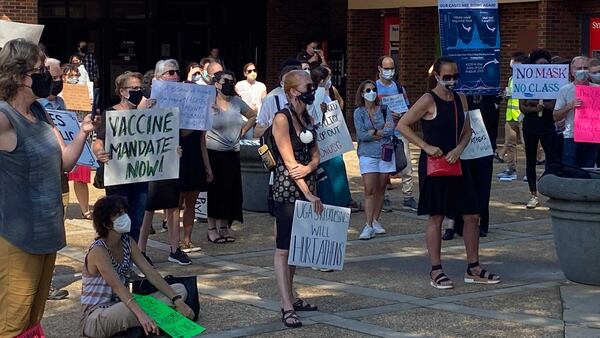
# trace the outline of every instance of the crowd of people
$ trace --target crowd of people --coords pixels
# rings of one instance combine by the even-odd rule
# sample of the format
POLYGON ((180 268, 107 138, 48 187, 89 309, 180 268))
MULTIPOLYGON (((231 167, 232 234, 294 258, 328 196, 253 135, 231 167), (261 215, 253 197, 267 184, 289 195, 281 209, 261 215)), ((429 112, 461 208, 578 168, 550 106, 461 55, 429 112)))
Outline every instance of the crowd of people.
POLYGON ((83 218, 91 219, 97 236, 86 254, 82 274, 82 307, 81 334, 91 337, 107 337, 123 331, 137 330, 146 334, 159 332, 156 323, 141 310, 127 287, 134 263, 158 292, 153 295, 190 319, 195 313, 184 301, 188 292, 182 284, 169 285, 156 273, 146 252, 156 210, 163 212, 170 250, 167 260, 180 265, 193 264, 187 253, 201 250, 192 240, 196 201, 200 192, 207 192, 207 241, 218 246, 237 241, 231 224, 243 221, 240 140, 247 138, 272 137, 275 164, 269 181, 275 240, 274 270, 281 299, 281 321, 288 327, 303 326, 297 312, 319 309, 295 295, 293 284, 296 267, 288 264, 295 201, 310 201, 318 214, 325 204, 351 208, 353 212, 364 211, 364 223, 358 239, 367 240, 387 232, 379 216, 391 206, 386 193, 394 177, 402 180, 403 208, 427 215, 426 242, 431 266, 428 284, 437 289, 451 289, 455 284, 442 268, 441 243, 459 233, 464 239, 467 260, 464 283, 497 284, 501 277, 485 270, 479 263, 479 238, 487 235, 494 158, 507 162, 507 168, 497 175, 500 182, 517 179, 516 153, 519 134, 525 145, 526 175, 531 195, 526 208, 538 207, 536 164, 541 143, 547 169, 556 164, 586 168, 599 164, 599 145, 573 141, 575 108, 582 104, 575 94, 575 85, 600 85, 600 61, 579 56, 567 61, 541 49, 512 55, 511 64, 569 63, 572 82, 560 89, 557 100, 519 100, 511 98, 512 78, 506 91, 498 95, 468 97, 454 90, 461 74, 456 60, 441 56, 423 77, 430 89, 411 105, 407 90, 400 84, 394 59, 383 55, 377 63, 378 77, 361 82, 353 99, 358 161, 364 189, 363 204, 352 198, 343 157, 339 155, 321 164, 316 132, 324 122, 328 104, 336 99, 343 110, 345 103, 332 81, 332 71, 317 41, 309 41, 297 57, 283 61, 278 86, 268 92, 265 84, 257 80, 257 65, 248 63, 241 69, 244 79, 238 82, 213 48, 207 58, 187 65, 183 73, 176 59, 158 60, 154 69, 145 73, 125 72, 115 78, 114 89, 119 101, 97 116, 82 116, 80 132, 68 146, 46 110, 67 108, 61 94, 63 83, 87 85, 93 101, 100 81, 96 61, 84 42, 78 43, 77 52, 64 64, 48 56, 40 46, 22 39, 8 41, 0 54, 0 282, 10 275, 22 281, 18 287, 0 286, 0 308, 9 309, 0 314, 0 331, 12 336, 40 325, 47 297, 58 299, 67 295, 51 288, 56 252, 66 245, 64 223, 65 206, 68 202, 68 180, 72 180, 83 218), (103 186, 103 165, 112 160, 105 148, 106 111, 148 109, 157 103, 151 96, 152 81, 183 82, 215 87, 217 95, 211 109, 212 127, 206 131, 179 129, 179 148, 173 150, 180 158, 179 179, 103 186), (500 104, 507 99, 505 146, 496 155, 464 161, 459 158, 473 135, 468 111, 480 109, 495 152, 500 104), (90 208, 88 185, 91 181, 91 168, 75 165, 86 143, 93 139, 92 150, 100 164, 93 183, 107 193, 90 208), (396 111, 382 103, 387 96, 401 95, 409 108, 406 112, 396 111), (395 152, 403 152, 408 164, 403 170, 397 169, 395 152), (413 185, 413 162, 417 162, 419 198, 417 202, 413 185), (422 149, 418 160, 411 157, 410 144, 422 149), (412 127, 419 122, 422 132, 418 133, 412 127), (402 140, 402 147, 396 147, 395 137, 402 140), (442 225, 446 219, 449 225, 442 234, 442 225))

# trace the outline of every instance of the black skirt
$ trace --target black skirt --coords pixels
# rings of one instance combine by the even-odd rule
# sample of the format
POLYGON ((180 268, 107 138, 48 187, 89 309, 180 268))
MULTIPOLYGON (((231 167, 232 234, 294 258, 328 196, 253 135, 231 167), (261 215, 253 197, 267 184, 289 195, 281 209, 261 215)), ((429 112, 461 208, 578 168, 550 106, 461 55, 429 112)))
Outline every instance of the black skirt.
POLYGON ((202 135, 200 131, 195 131, 185 137, 180 137, 180 145, 182 148, 182 155, 180 161, 180 168, 179 183, 181 192, 198 191, 207 191, 206 170, 202 159, 201 140, 202 135))
POLYGON ((240 161, 240 154, 236 151, 216 151, 208 149, 208 152, 213 174, 213 181, 208 184, 207 203, 207 211, 208 217, 218 219, 227 219, 230 225, 234 221, 243 222, 242 204, 243 200, 240 161))
POLYGON ((154 211, 166 209, 177 208, 179 207, 179 200, 180 192, 178 179, 172 179, 168 180, 154 181, 149 183, 146 207, 145 211, 154 211))

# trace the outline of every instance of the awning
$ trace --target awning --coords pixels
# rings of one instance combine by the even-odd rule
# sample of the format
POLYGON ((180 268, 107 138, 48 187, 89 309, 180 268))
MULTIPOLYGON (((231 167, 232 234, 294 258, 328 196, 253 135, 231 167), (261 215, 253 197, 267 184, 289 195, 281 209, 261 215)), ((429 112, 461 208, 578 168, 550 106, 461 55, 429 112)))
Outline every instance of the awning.
MULTIPOLYGON (((437 6, 438 0, 348 0, 348 9, 386 9, 390 8, 411 7, 428 7, 437 6)), ((498 4, 509 3, 516 3, 535 2, 539 2, 539 0, 498 0, 498 4)))

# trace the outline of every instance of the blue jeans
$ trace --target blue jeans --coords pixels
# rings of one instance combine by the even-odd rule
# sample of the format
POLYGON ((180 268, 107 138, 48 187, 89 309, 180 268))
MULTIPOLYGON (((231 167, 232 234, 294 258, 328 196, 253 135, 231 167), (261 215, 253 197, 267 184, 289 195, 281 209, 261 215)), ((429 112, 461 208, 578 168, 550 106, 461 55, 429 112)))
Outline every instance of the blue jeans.
POLYGON ((148 186, 147 181, 142 183, 136 183, 119 185, 106 187, 106 193, 108 196, 113 195, 118 195, 126 198, 129 205, 127 213, 131 220, 131 229, 128 235, 137 242, 138 242, 146 205, 148 186))
POLYGON ((578 167, 585 168, 592 168, 596 165, 596 161, 600 147, 600 144, 590 143, 575 143, 576 147, 576 162, 578 167))
POLYGON ((576 155, 576 146, 573 138, 564 138, 563 150, 563 154, 562 158, 563 164, 571 166, 577 166, 576 155))

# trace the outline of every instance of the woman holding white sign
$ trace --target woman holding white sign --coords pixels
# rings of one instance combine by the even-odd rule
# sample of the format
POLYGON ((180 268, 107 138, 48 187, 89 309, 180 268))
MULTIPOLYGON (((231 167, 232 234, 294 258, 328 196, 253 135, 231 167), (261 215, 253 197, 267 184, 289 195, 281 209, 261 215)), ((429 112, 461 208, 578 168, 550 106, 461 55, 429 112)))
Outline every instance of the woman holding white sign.
POLYGON ((315 179, 313 174, 320 162, 320 155, 316 140, 316 134, 306 107, 314 102, 314 93, 313 86, 310 76, 302 70, 294 70, 284 76, 284 90, 289 103, 286 108, 281 111, 277 112, 273 120, 272 132, 275 145, 278 151, 274 152, 277 165, 274 174, 273 194, 274 204, 274 213, 276 220, 276 249, 274 257, 274 267, 281 299, 282 322, 288 327, 299 327, 303 325, 295 311, 316 311, 317 307, 309 304, 300 299, 295 299, 293 292, 293 279, 295 272, 295 266, 288 266, 288 258, 294 214, 295 200, 305 200, 313 203, 314 211, 319 214, 323 211, 323 206, 320 199, 314 195, 315 189, 315 179))
POLYGON ((397 128, 409 141, 422 149, 419 164, 420 196, 418 210, 418 215, 429 215, 426 232, 426 242, 431 263, 430 286, 439 289, 453 289, 453 282, 444 274, 441 263, 441 226, 445 216, 462 215, 464 222, 463 237, 466 249, 468 266, 464 278, 465 283, 495 284, 500 282, 499 276, 489 273, 479 265, 479 232, 478 228, 479 208, 476 188, 467 166, 460 165, 460 156, 470 140, 472 133, 469 117, 466 96, 452 91, 460 75, 456 61, 447 57, 441 57, 434 63, 434 75, 437 81, 436 87, 421 97, 399 121, 397 128), (423 131, 423 138, 419 137, 410 127, 420 120, 423 131))

